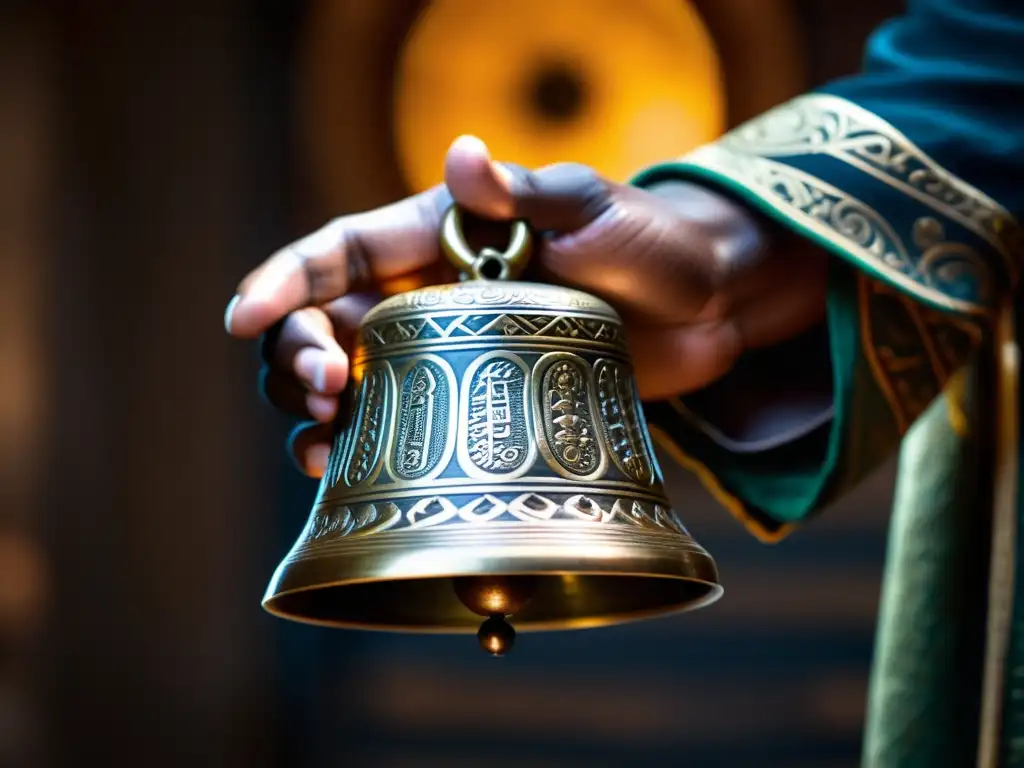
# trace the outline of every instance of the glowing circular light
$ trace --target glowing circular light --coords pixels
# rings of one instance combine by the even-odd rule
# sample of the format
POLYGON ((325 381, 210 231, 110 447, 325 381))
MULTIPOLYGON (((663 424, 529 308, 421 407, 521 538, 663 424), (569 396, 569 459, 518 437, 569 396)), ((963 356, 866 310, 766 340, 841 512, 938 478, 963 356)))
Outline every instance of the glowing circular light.
POLYGON ((396 76, 394 108, 396 153, 403 176, 412 190, 422 190, 442 181, 444 155, 453 138, 466 132, 483 138, 497 158, 533 168, 563 160, 587 163, 613 179, 624 180, 643 166, 674 156, 718 136, 726 127, 724 84, 718 54, 699 14, 684 0, 557 0, 507 0, 497 3, 474 0, 434 0, 416 22, 402 52, 396 76))

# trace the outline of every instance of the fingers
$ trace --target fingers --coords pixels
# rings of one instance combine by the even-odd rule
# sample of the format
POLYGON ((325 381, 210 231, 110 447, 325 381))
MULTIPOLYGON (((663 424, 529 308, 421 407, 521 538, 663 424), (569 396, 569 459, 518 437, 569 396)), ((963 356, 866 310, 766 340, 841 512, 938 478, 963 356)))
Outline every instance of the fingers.
POLYGON ((353 294, 329 303, 321 309, 307 309, 292 313, 265 341, 263 350, 266 366, 261 377, 261 390, 268 401, 283 412, 314 421, 301 424, 294 430, 288 441, 288 451, 299 470, 315 479, 321 477, 327 464, 339 409, 339 394, 346 386, 348 375, 348 351, 354 347, 358 327, 364 315, 378 300, 378 296, 353 294))
POLYGON ((486 219, 525 218, 536 230, 572 232, 597 218, 609 206, 609 185, 589 168, 571 164, 556 165, 534 172, 494 163, 481 140, 466 136, 454 141, 446 160, 446 185, 371 212, 339 218, 312 234, 278 251, 243 279, 226 310, 224 322, 229 333, 239 338, 256 338, 296 310, 326 303, 342 296, 427 267, 438 259, 437 226, 444 210, 452 199, 486 219))
POLYGON ((444 173, 446 184, 455 201, 469 210, 485 218, 497 220, 512 219, 515 214, 515 202, 512 191, 512 177, 509 171, 492 160, 489 149, 480 139, 472 136, 461 136, 454 141, 446 156, 444 173))
POLYGON ((343 349, 349 352, 354 348, 361 322, 368 311, 381 301, 382 297, 376 294, 352 294, 329 303, 322 308, 330 322, 334 337, 343 349))
POLYGON ((355 290, 362 290, 376 283, 428 265, 438 257, 437 226, 448 192, 438 188, 370 212, 337 219, 316 232, 280 250, 243 279, 225 313, 225 326, 229 333, 239 338, 255 338, 294 311, 311 305, 321 305, 355 290))
POLYGON ((263 354, 266 366, 261 376, 261 389, 265 398, 274 406, 288 414, 325 423, 333 422, 338 412, 338 397, 346 385, 349 374, 349 352, 354 346, 358 327, 364 315, 376 302, 376 296, 355 294, 331 302, 322 309, 309 308, 293 312, 264 339, 263 354))
POLYGON ((341 392, 347 380, 349 369, 347 354, 335 338, 331 319, 322 309, 309 308, 290 313, 283 322, 263 339, 263 356, 270 368, 294 379, 309 390, 326 395, 335 395, 341 392))
POLYGON ((533 172, 515 165, 494 163, 485 144, 475 137, 463 136, 454 142, 446 158, 445 181, 452 198, 462 206, 482 217, 496 220, 525 219, 535 229, 541 231, 570 232, 580 229, 596 219, 610 204, 610 185, 593 170, 585 166, 568 163, 553 165, 533 172))
POLYGON ((524 218, 534 230, 545 233, 534 255, 532 268, 537 278, 588 291, 609 300, 623 312, 652 324, 668 324, 692 318, 711 294, 713 269, 716 259, 712 243, 724 240, 704 220, 717 221, 722 216, 698 213, 687 218, 672 201, 632 187, 611 184, 589 168, 575 164, 557 164, 531 172, 517 166, 495 164, 483 142, 473 137, 462 137, 453 144, 446 159, 445 182, 454 200, 477 215, 491 219, 524 218))
POLYGON ((323 423, 332 423, 337 416, 339 405, 338 397, 319 394, 308 389, 294 378, 280 373, 267 367, 260 374, 260 389, 265 399, 277 409, 288 415, 304 419, 311 419, 323 423))
POLYGON ((313 478, 318 478, 322 477, 328 463, 333 435, 333 431, 330 425, 315 423, 306 423, 298 426, 291 434, 288 441, 288 452, 300 471, 313 478))

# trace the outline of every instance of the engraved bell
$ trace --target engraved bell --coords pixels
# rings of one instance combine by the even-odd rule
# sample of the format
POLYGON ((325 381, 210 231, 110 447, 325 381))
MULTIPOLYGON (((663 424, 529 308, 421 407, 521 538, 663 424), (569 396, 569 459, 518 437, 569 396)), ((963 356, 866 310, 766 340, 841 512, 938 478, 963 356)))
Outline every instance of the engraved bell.
POLYGON ((455 284, 419 289, 387 299, 366 314, 352 359, 348 401, 308 523, 270 581, 263 604, 270 613, 289 619, 332 626, 412 632, 457 633, 477 631, 483 648, 498 655, 509 648, 515 635, 508 618, 522 631, 595 627, 700 607, 722 594, 714 559, 690 537, 667 500, 636 389, 619 316, 605 302, 577 290, 515 281, 529 254, 531 235, 524 223, 515 223, 507 251, 471 251, 463 236, 460 212, 452 207, 441 228, 445 253, 471 278, 455 284))

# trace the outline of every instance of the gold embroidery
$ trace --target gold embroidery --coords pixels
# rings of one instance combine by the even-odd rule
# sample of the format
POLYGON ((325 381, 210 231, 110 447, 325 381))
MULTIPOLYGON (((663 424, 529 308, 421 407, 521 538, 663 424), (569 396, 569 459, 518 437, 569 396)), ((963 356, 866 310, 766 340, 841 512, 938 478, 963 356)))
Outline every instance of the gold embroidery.
POLYGON ((909 420, 904 408, 891 383, 889 373, 883 365, 882 356, 876 345, 871 320, 871 292, 878 287, 878 284, 864 276, 860 276, 858 288, 858 298, 861 346, 864 355, 871 369, 876 383, 889 404, 900 435, 905 434, 909 427, 909 420))
POLYGON ((1019 251, 1024 238, 1021 228, 1008 211, 978 189, 951 174, 891 125, 873 113, 845 99, 823 94, 808 94, 775 108, 739 127, 719 140, 722 146, 736 153, 764 157, 816 154, 829 156, 851 165, 908 195, 979 236, 999 252, 1013 281, 1017 279, 1019 251))
POLYGON ((915 244, 921 252, 916 271, 922 275, 932 274, 938 277, 942 283, 953 285, 964 280, 977 280, 975 288, 977 298, 981 304, 990 305, 995 301, 990 270, 977 270, 976 266, 979 256, 976 250, 963 244, 946 240, 945 229, 940 221, 931 217, 921 217, 914 224, 913 235, 915 244))
POLYGON ((951 428, 958 437, 965 438, 969 436, 969 423, 966 412, 966 369, 962 369, 952 376, 948 383, 944 394, 946 399, 947 415, 951 428))
POLYGON ((968 428, 963 399, 963 370, 969 356, 982 340, 983 332, 981 326, 944 313, 927 309, 883 283, 861 275, 859 282, 859 307, 862 350, 879 388, 889 403, 900 434, 904 434, 936 397, 945 395, 951 425, 958 435, 965 436, 968 428))
MULTIPOLYGON (((988 310, 975 296, 971 299, 958 298, 952 288, 961 286, 963 276, 968 275, 979 295, 995 283, 988 264, 976 250, 962 244, 927 239, 924 253, 913 253, 882 215, 860 200, 814 176, 774 160, 734 153, 723 142, 702 147, 685 158, 685 163, 702 168, 753 191, 766 203, 815 236, 856 259, 877 275, 898 285, 911 294, 942 308, 968 314, 983 314, 988 310)), ((924 226, 923 237, 935 233, 924 226)))

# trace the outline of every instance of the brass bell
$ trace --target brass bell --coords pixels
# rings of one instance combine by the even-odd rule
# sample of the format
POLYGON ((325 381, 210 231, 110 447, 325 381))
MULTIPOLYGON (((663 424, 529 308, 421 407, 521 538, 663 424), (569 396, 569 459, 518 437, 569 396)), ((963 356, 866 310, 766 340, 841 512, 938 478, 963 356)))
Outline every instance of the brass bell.
POLYGON ((460 211, 454 207, 445 215, 441 237, 445 251, 469 279, 455 284, 418 289, 386 299, 366 314, 351 362, 349 398, 308 523, 270 582, 262 605, 271 613, 288 619, 331 626, 412 632, 457 633, 477 631, 483 648, 497 655, 509 650, 515 634, 508 617, 523 631, 595 627, 699 607, 715 601, 722 592, 713 558, 687 533, 668 501, 637 394, 619 315, 605 302, 579 291, 516 280, 530 254, 531 234, 523 222, 514 223, 508 249, 472 251, 464 239, 460 211))

